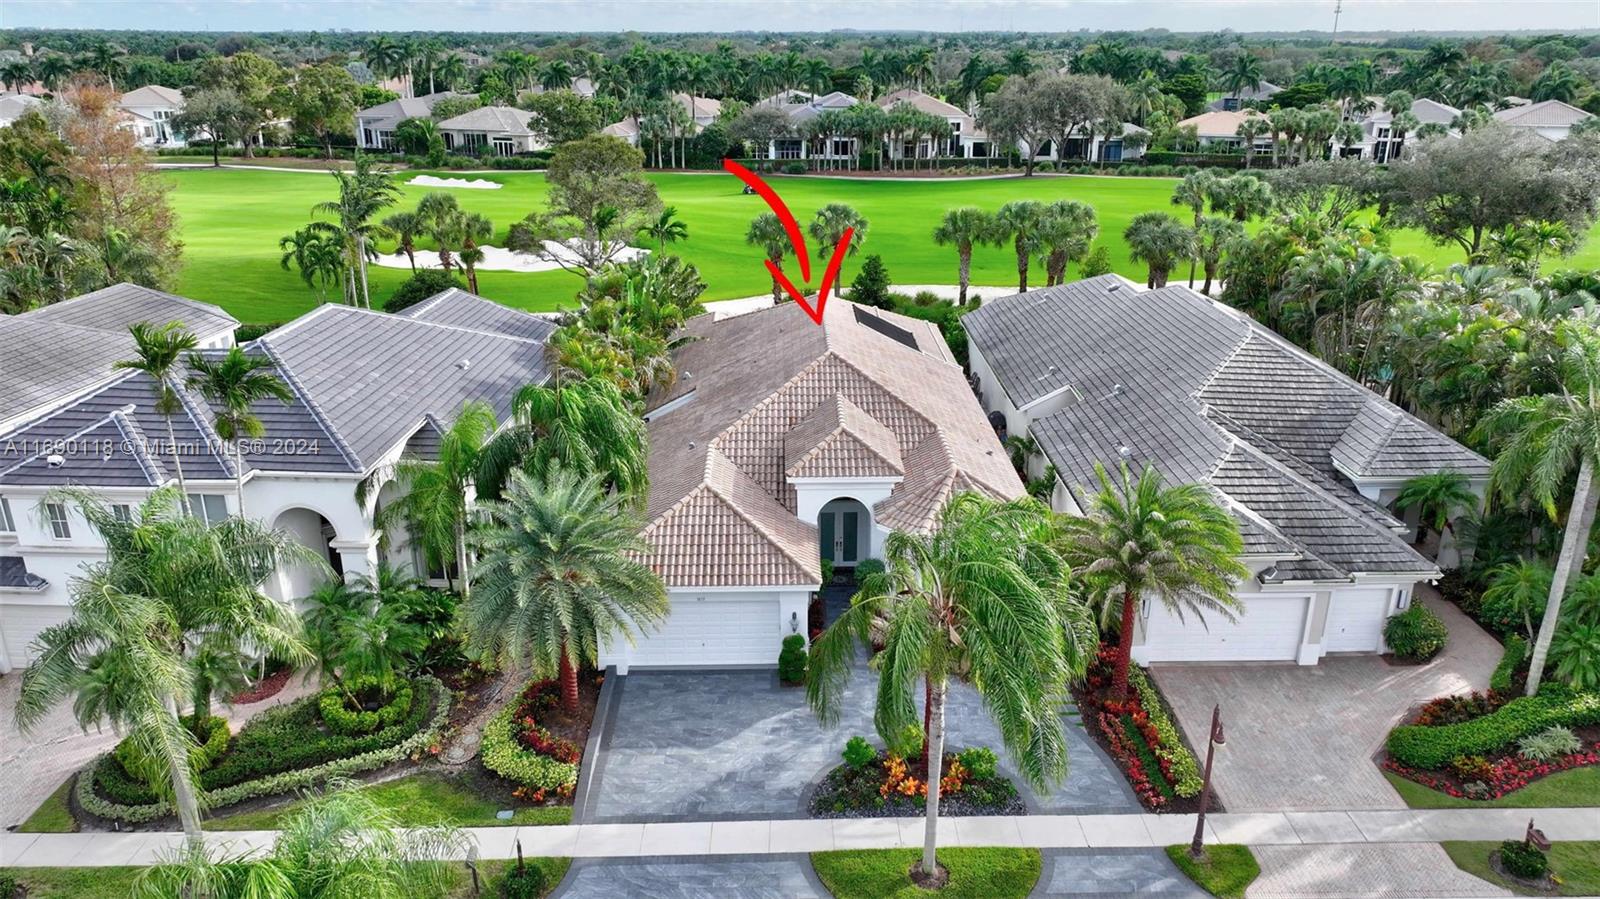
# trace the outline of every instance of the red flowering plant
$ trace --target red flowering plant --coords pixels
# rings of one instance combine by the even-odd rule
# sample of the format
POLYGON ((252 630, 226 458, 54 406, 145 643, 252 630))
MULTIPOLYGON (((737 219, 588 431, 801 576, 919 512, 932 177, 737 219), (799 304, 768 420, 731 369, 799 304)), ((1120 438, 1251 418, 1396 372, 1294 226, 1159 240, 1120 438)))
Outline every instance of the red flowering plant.
POLYGON ((1459 760, 1470 763, 1455 766, 1456 770, 1430 770, 1411 768, 1388 758, 1382 764, 1383 768, 1424 786, 1453 797, 1474 800, 1490 800, 1500 798, 1546 776, 1566 770, 1600 764, 1600 740, 1584 749, 1545 761, 1524 758, 1514 753, 1493 759, 1459 760), (1463 780, 1463 771, 1473 780, 1463 780))
POLYGON ((544 755, 565 763, 576 764, 581 761, 581 750, 574 742, 553 735, 537 723, 537 717, 557 709, 560 701, 560 683, 554 679, 534 682, 527 687, 520 698, 518 708, 512 723, 512 735, 517 744, 539 754, 544 755))
POLYGON ((1146 705, 1159 700, 1141 678, 1134 677, 1135 686, 1124 701, 1114 701, 1107 697, 1119 651, 1115 644, 1102 644, 1085 677, 1085 689, 1079 696, 1080 702, 1095 713, 1091 719, 1098 728, 1115 760, 1123 769, 1135 793, 1146 807, 1154 810, 1163 808, 1179 795, 1188 796, 1198 792, 1198 778, 1195 773, 1192 756, 1177 738, 1176 730, 1162 711, 1160 726, 1146 705), (1178 759, 1186 759, 1183 771, 1179 771, 1178 759), (1194 787, 1179 792, 1180 784, 1194 787))

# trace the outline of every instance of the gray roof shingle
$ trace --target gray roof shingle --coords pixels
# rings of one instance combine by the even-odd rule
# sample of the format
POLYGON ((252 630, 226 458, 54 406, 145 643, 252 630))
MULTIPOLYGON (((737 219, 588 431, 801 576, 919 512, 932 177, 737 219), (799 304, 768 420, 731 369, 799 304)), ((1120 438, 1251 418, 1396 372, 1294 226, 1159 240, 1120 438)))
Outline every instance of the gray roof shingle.
POLYGON ((126 332, 131 325, 144 321, 159 326, 176 320, 202 340, 234 330, 240 324, 237 320, 217 306, 130 283, 119 283, 99 290, 30 311, 25 317, 106 331, 126 332))

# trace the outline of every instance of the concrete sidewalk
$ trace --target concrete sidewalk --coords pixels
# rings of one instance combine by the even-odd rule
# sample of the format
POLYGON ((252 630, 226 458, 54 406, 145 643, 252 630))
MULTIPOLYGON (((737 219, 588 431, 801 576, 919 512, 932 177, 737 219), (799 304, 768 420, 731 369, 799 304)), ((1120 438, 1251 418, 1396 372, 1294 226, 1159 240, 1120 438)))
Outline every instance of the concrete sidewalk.
MULTIPOLYGON (((915 848, 922 844, 923 818, 568 825, 564 826, 466 828, 482 859, 513 859, 519 838, 525 854, 582 858, 679 857, 718 855, 777 855, 841 849, 915 848)), ((1470 809, 1235 813, 1208 816, 1208 841, 1263 846, 1294 846, 1438 843, 1447 840, 1493 840, 1520 837, 1530 816, 1553 841, 1600 840, 1600 810, 1565 808, 1560 809, 1470 809)), ((944 818, 940 823, 941 847, 1016 846, 1042 848, 1148 848, 1188 842, 1194 830, 1194 816, 1135 814, 944 818)), ((0 867, 43 867, 149 865, 169 855, 182 843, 181 833, 0 834, 0 867)), ((272 845, 276 831, 208 833, 207 842, 235 853, 263 851, 272 845)))

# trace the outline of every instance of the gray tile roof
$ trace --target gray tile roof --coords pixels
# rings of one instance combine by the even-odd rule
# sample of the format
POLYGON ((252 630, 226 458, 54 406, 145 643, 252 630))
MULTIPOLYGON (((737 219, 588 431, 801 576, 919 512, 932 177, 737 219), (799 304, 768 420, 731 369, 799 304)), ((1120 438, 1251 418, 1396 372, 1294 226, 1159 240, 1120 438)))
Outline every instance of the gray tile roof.
POLYGON ((1517 127, 1559 127, 1572 125, 1592 117, 1591 113, 1561 101, 1552 99, 1497 111, 1493 114, 1494 118, 1510 126, 1517 127))
POLYGON ((29 414, 52 402, 90 388, 110 378, 113 363, 132 356, 133 342, 129 334, 93 329, 47 321, 26 315, 0 317, 0 422, 29 414))
POLYGON ((22 557, 10 556, 0 556, 0 588, 7 588, 15 590, 41 590, 48 585, 47 581, 27 570, 25 561, 22 557))
POLYGON ((438 129, 444 130, 477 131, 521 135, 529 134, 528 122, 533 116, 532 112, 504 106, 484 106, 461 114, 438 123, 438 129))
POLYGON ((1041 449, 1080 498, 1097 462, 1112 466, 1125 459, 1135 469, 1151 463, 1171 481, 1211 483, 1234 510, 1251 553, 1299 557, 1276 567, 1278 578, 1346 579, 1355 572, 1430 572, 1434 569, 1399 538, 1400 522, 1355 491, 1350 477, 1395 480, 1448 468, 1479 478, 1487 474, 1488 462, 1241 314, 1181 286, 1141 292, 1112 275, 988 302, 963 318, 970 339, 1001 383, 979 385, 984 392, 1002 389, 1017 408, 1048 399, 1057 410, 1032 422, 1031 430, 1041 449))
POLYGON ((545 341, 558 326, 551 318, 511 308, 458 288, 450 288, 398 313, 405 317, 438 324, 450 325, 532 340, 545 341))
POLYGON ((144 322, 160 325, 176 320, 203 340, 231 331, 240 325, 237 320, 217 306, 130 283, 120 283, 96 291, 30 311, 24 317, 108 331, 125 332, 133 324, 144 322))

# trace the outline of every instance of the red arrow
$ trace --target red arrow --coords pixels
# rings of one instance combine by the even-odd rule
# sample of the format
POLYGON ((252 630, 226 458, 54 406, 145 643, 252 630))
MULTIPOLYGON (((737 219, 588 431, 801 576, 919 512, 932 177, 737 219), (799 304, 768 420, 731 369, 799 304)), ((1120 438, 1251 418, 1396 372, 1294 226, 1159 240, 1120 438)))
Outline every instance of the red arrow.
POLYGON ((732 159, 724 159, 724 168, 753 189, 761 196, 777 216, 784 227, 798 260, 803 281, 809 282, 809 255, 803 235, 798 224, 782 199, 758 176, 732 159))
POLYGON ((847 228, 836 245, 824 274, 818 296, 817 305, 814 309, 806 300, 803 292, 797 289, 778 266, 770 260, 766 260, 766 265, 771 275, 779 284, 816 324, 820 325, 831 288, 837 277, 839 269, 853 235, 853 229, 847 228))

